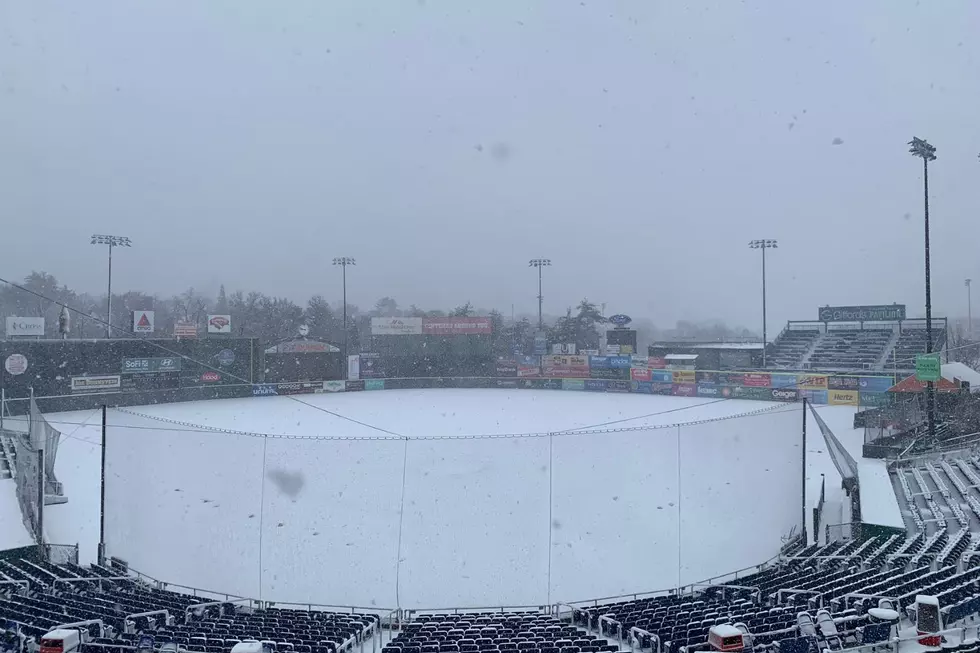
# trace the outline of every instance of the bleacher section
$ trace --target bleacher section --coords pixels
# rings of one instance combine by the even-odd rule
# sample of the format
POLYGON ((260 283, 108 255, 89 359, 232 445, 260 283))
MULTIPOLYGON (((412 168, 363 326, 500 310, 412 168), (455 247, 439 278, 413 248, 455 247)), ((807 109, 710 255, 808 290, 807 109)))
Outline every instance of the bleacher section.
POLYGON ((782 369, 801 369, 804 357, 810 349, 812 345, 821 335, 818 330, 787 330, 773 343, 772 349, 767 353, 767 367, 782 369))
POLYGON ((23 636, 38 638, 56 626, 100 619, 103 625, 93 624, 87 627, 89 639, 83 646, 82 653, 121 653, 134 650, 139 634, 153 634, 157 647, 171 641, 184 650, 199 653, 227 653, 238 642, 248 640, 266 641, 276 653, 341 653, 376 632, 380 622, 378 615, 308 610, 291 610, 271 607, 256 609, 233 602, 211 602, 204 598, 156 588, 99 566, 54 565, 44 562, 17 559, 0 561, 0 581, 27 581, 29 591, 10 583, 0 585, 0 623, 15 624, 23 636), (155 611, 153 615, 131 616, 155 611))
MULTIPOLYGON (((898 340, 892 353, 889 357, 887 365, 891 367, 893 360, 898 369, 914 369, 916 355, 927 352, 927 340, 925 327, 920 329, 904 329, 898 340)), ((933 328, 933 351, 940 351, 945 344, 945 330, 933 328)))
MULTIPOLYGON (((914 369, 916 355, 926 353, 926 332, 923 321, 912 320, 901 324, 877 323, 862 326, 855 323, 853 329, 844 324, 830 326, 815 322, 790 322, 767 352, 767 367, 774 369, 833 371, 857 371, 895 369, 906 371, 914 369)), ((945 329, 934 322, 933 337, 933 351, 940 351, 945 344, 946 336, 945 329)))
POLYGON ((835 330, 825 333, 816 346, 808 361, 810 369, 819 370, 870 370, 875 368, 881 358, 892 335, 892 330, 835 330))

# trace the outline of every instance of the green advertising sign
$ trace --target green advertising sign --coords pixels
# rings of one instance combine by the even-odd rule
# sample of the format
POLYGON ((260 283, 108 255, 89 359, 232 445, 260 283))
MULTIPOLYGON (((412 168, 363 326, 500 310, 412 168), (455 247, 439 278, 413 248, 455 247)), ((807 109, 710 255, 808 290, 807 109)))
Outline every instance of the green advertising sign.
POLYGON ((178 357, 157 357, 153 358, 126 358, 122 359, 122 373, 138 373, 180 372, 181 368, 181 359, 178 357))
POLYGON ((941 376, 941 368, 940 359, 938 354, 923 354, 916 357, 915 375, 917 380, 928 382, 936 382, 940 380, 941 376))

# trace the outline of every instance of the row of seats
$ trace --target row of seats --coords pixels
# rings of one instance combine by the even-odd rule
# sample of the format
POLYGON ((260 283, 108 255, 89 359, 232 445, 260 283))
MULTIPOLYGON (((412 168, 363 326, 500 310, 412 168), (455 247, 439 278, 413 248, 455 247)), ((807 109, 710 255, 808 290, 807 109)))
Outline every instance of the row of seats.
POLYGON ((832 370, 840 369, 849 370, 874 369, 884 353, 887 345, 892 336, 892 330, 865 329, 861 330, 842 330, 828 331, 817 344, 809 359, 810 368, 832 370))
POLYGON ((121 572, 96 565, 84 568, 77 565, 53 565, 42 560, 13 559, 0 561, 0 579, 29 581, 30 591, 11 585, 0 586, 0 622, 14 625, 23 635, 38 638, 59 624, 101 619, 106 628, 90 627, 88 644, 93 653, 119 653, 134 647, 138 633, 152 634, 159 646, 171 642, 188 651, 199 653, 227 653, 238 641, 263 640, 275 653, 337 653, 377 631, 381 621, 377 615, 267 607, 259 610, 232 603, 202 605, 203 598, 157 588, 129 578, 120 579, 121 572), (128 618, 126 616, 156 611, 162 614, 128 618))
POLYGON ((812 345, 820 336, 820 332, 816 330, 787 330, 776 339, 766 357, 767 367, 779 369, 801 369, 802 360, 812 345))

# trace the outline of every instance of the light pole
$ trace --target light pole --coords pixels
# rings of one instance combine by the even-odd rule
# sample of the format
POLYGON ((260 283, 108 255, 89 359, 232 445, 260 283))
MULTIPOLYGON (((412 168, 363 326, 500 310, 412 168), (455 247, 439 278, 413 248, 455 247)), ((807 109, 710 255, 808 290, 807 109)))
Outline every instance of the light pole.
POLYGON ((551 260, 544 258, 538 258, 529 260, 529 267, 536 267, 538 270, 539 291, 538 295, 539 311, 539 331, 543 329, 543 305, 542 282, 542 268, 545 267, 551 266, 551 260))
POLYGON ((91 244, 96 245, 108 245, 108 302, 106 326, 106 338, 111 338, 111 319, 112 315, 111 310, 111 285, 112 263, 112 251, 113 247, 131 247, 131 240, 127 237, 99 234, 94 234, 91 238, 91 244))
POLYGON ((967 288, 968 310, 968 337, 972 340, 973 336, 972 321, 972 292, 971 287, 972 279, 966 278, 964 284, 967 288))
POLYGON ((763 318, 762 322, 763 330, 763 346, 762 359, 763 369, 766 365, 767 329, 766 294, 766 279, 765 250, 771 248, 777 248, 777 240, 769 239, 757 239, 749 242, 749 247, 753 249, 760 249, 762 253, 762 308, 763 318))
POLYGON ((333 265, 342 267, 343 291, 343 318, 344 340, 344 356, 343 360, 344 378, 348 378, 346 372, 348 363, 349 331, 347 319, 346 280, 346 267, 356 265, 355 259, 350 257, 337 257, 333 259, 333 265))
MULTIPOLYGON (((915 137, 908 143, 910 147, 909 152, 914 156, 922 158, 923 162, 924 188, 924 236, 925 268, 925 302, 926 316, 927 354, 931 354, 933 347, 931 312, 931 287, 929 202, 928 187, 928 162, 936 160, 936 148, 924 140, 915 137)), ((930 439, 935 439, 935 391, 933 381, 927 381, 927 410, 928 428, 930 439)))

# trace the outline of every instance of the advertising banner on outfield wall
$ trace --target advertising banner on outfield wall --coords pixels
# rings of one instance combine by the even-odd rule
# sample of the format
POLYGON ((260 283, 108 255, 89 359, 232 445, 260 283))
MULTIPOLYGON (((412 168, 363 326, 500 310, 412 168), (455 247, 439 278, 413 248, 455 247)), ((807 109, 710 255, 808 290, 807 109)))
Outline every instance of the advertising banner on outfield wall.
POLYGON ((254 397, 269 396, 278 396, 277 385, 269 383, 270 384, 252 384, 252 393, 254 397))
POLYGON ((528 356, 527 355, 518 357, 517 362, 517 377, 535 377, 540 376, 541 371, 540 366, 540 358, 537 356, 528 356))
POLYGON ((385 390, 385 381, 382 379, 368 379, 364 381, 365 385, 365 390, 368 391, 385 390))
POLYGON ((855 406, 859 405, 859 394, 857 391, 845 390, 830 390, 828 393, 828 403, 831 405, 850 405, 855 406))
POLYGON ((551 377, 588 378, 590 373, 589 360, 588 356, 570 355, 547 355, 542 357, 542 369, 545 376, 551 377))
POLYGON ((323 382, 323 391, 329 393, 344 392, 346 389, 346 385, 344 381, 340 380, 331 380, 323 382))
POLYGON ((697 391, 697 396, 702 397, 716 398, 721 396, 721 387, 714 384, 706 384, 700 383, 696 385, 697 391))
POLYGON ((648 362, 648 366, 652 369, 666 369, 666 359, 662 357, 649 357, 648 362))
POLYGON ((772 400, 771 389, 748 386, 736 386, 731 388, 731 398, 758 400, 772 400))
POLYGON ((648 382, 652 380, 652 370, 645 368, 637 368, 633 367, 635 368, 631 368, 631 379, 634 381, 639 381, 648 382))
POLYGON ((811 403, 820 404, 828 404, 828 390, 816 390, 800 389, 798 392, 801 399, 805 399, 811 403))
POLYGON ((859 379, 855 376, 833 375, 828 377, 828 389, 833 390, 859 390, 859 379))
POLYGON ((695 384, 680 383, 682 384, 675 383, 672 386, 671 394, 678 396, 689 397, 696 396, 697 389, 695 384))
POLYGON ((572 379, 566 378, 562 380, 562 390, 577 391, 581 391, 585 390, 585 379, 572 379))
POLYGON ((612 380, 630 380, 631 376, 631 370, 628 368, 599 368, 597 369, 590 369, 590 377, 592 378, 612 380))
POLYGON ((71 378, 71 389, 72 393, 111 392, 118 391, 121 387, 121 375, 100 375, 98 376, 75 376, 71 378))
POLYGON ((859 389, 862 393, 882 393, 887 392, 889 388, 895 384, 894 378, 890 376, 882 376, 872 377, 859 377, 858 383, 859 389))
POLYGON ((743 385, 744 375, 741 373, 719 373, 717 378, 719 384, 731 386, 739 386, 743 385))
MULTIPOLYGON (((422 318, 422 333, 426 335, 469 335, 492 334, 492 322, 490 317, 441 317, 439 318, 422 318)), ((403 320, 412 318, 399 318, 403 320)))
POLYGON ((826 375, 798 375, 797 382, 798 389, 805 390, 828 390, 828 380, 826 375))
POLYGON ((694 370, 672 370, 672 382, 675 384, 688 384, 692 385, 696 383, 696 374, 694 370))
POLYGON ((769 390, 772 400, 777 401, 796 402, 799 398, 799 390, 788 388, 772 388, 769 390))
POLYGON ((859 392, 859 405, 866 407, 878 407, 891 404, 893 399, 893 394, 885 392, 859 392))
POLYGON ((673 373, 669 370, 659 370, 655 369, 651 371, 651 379, 654 383, 667 384, 669 385, 673 383, 673 373))
POLYGON ((501 377, 518 377, 518 365, 516 360, 504 359, 497 359, 496 364, 496 376, 501 377))
POLYGON ((771 379, 770 384, 772 388, 797 388, 797 374, 773 373, 770 375, 771 379))
POLYGON ((770 387, 771 381, 770 375, 765 373, 746 373, 743 377, 743 386, 765 388, 770 387))
POLYGON ((652 394, 653 390, 653 385, 651 382, 641 381, 635 381, 635 379, 632 383, 632 388, 634 393, 648 394, 652 394))
POLYGON ((602 392, 606 391, 608 381, 599 379, 584 379, 584 389, 587 391, 593 391, 602 392))
POLYGON ((607 392, 630 392, 632 389, 632 385, 630 381, 622 380, 609 380, 607 386, 607 392))

